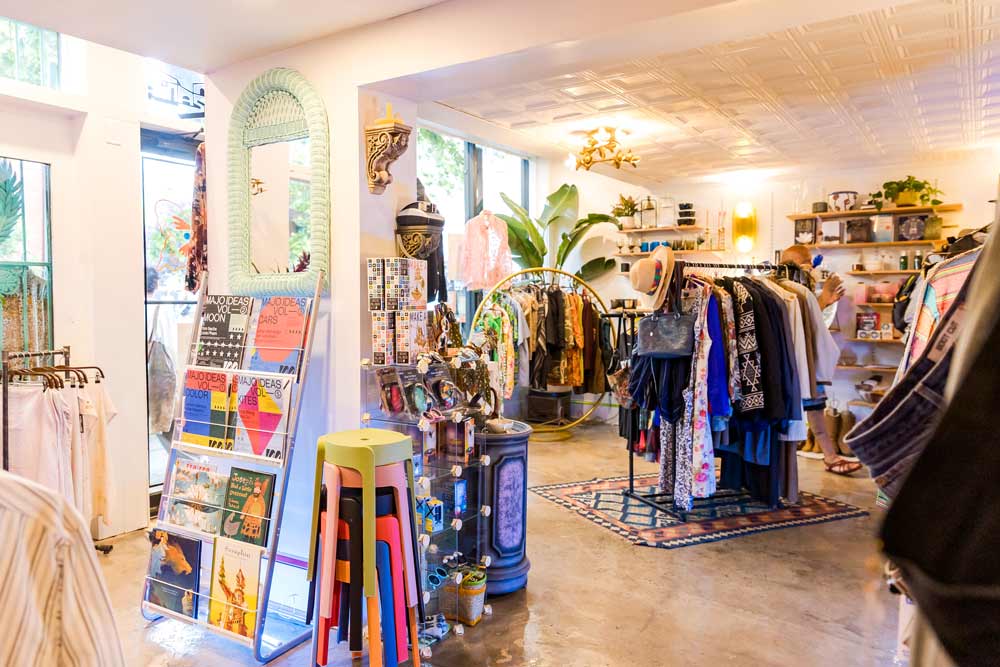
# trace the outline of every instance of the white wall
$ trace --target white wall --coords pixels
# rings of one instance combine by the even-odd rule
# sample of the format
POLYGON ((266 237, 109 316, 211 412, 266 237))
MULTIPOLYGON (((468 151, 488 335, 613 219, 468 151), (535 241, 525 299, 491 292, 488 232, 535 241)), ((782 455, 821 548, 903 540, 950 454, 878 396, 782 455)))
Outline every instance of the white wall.
MULTIPOLYGON (((140 123, 146 119, 143 110, 145 84, 141 57, 67 38, 66 55, 73 54, 72 68, 86 75, 76 78, 73 94, 4 83, 0 92, 0 155, 40 161, 51 165, 51 180, 54 336, 56 346, 71 345, 73 363, 101 365, 108 377, 108 389, 119 413, 108 429, 114 499, 108 526, 95 521, 95 536, 104 537, 144 527, 148 521, 148 481, 145 364, 144 253, 141 200, 140 123)), ((157 119, 160 125, 169 125, 169 120, 157 119)))

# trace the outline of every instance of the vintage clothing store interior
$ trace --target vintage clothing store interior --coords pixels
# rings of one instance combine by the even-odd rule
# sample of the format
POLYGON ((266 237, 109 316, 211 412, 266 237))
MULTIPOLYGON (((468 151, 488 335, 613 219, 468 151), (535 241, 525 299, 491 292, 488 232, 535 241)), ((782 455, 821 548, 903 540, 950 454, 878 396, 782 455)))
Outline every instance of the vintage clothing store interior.
POLYGON ((1000 386, 991 351, 996 349, 1000 122, 995 103, 1000 17, 986 0, 660 2, 395 0, 369 7, 305 3, 233 7, 42 1, 5 5, 0 18, 0 284, 3 296, 2 433, 0 598, 15 631, 0 639, 0 665, 714 665, 992 665, 1000 653, 995 479, 1000 462, 989 402, 1000 386))

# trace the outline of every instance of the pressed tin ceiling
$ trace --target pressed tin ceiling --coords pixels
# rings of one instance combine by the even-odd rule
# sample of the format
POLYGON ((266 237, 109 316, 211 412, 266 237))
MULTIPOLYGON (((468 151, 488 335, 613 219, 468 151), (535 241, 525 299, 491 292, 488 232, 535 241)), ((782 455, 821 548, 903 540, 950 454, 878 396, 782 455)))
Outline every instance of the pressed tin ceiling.
POLYGON ((634 131, 627 143, 642 159, 634 178, 653 182, 738 169, 778 169, 809 166, 844 167, 953 158, 968 150, 1000 143, 1000 0, 933 0, 892 7, 741 40, 587 69, 569 74, 441 101, 447 106, 573 153, 579 142, 572 132, 608 122, 634 131))

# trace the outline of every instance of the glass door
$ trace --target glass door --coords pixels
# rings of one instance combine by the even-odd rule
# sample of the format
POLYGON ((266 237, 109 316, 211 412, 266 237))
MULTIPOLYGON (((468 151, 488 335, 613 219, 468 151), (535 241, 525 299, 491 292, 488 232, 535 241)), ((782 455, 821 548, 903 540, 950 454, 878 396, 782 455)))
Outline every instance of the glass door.
POLYGON ((195 166, 193 150, 189 159, 175 151, 167 154, 143 150, 142 159, 143 220, 145 247, 145 288, 149 477, 151 494, 158 494, 162 490, 172 437, 174 408, 187 361, 197 296, 185 290, 187 262, 186 246, 191 241, 191 209, 194 185, 195 166))

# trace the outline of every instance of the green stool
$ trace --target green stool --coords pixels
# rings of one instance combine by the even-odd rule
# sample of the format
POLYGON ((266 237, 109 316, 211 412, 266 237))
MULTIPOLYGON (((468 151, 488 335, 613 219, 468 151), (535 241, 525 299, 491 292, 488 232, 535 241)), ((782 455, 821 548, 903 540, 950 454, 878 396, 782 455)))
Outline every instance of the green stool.
MULTIPOLYGON (((381 429, 357 429, 320 436, 317 447, 316 489, 322 484, 323 464, 327 463, 356 470, 362 477, 363 534, 364 590, 366 597, 377 597, 378 591, 376 568, 376 543, 375 468, 400 462, 405 464, 411 499, 415 496, 412 462, 413 448, 411 438, 398 432, 381 429)), ((313 516, 309 574, 311 579, 314 572, 318 521, 319 517, 319 491, 314 496, 313 516)), ((417 515, 411 501, 411 518, 417 515)))

